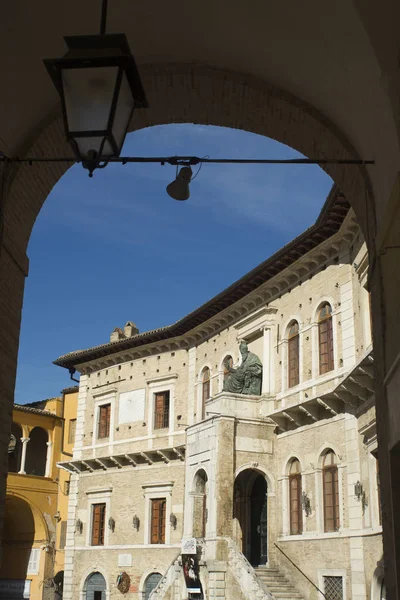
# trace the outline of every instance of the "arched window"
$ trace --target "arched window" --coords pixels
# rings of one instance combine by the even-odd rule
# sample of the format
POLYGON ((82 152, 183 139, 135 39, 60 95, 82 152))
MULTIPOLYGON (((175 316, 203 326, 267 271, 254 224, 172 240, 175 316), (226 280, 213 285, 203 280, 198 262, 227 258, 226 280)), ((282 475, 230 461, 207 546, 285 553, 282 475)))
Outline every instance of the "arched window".
POLYGON ((323 461, 323 483, 324 527, 325 532, 339 531, 340 526, 339 503, 339 483, 337 463, 337 458, 335 454, 332 450, 328 450, 325 455, 323 461))
POLYGON ((319 349, 319 371, 321 375, 334 369, 333 331, 332 324, 332 310, 330 304, 326 302, 327 303, 322 304, 318 312, 318 327, 319 349))
POLYGON ((200 469, 196 474, 194 482, 194 494, 193 517, 193 537, 200 538, 204 538, 206 534, 206 525, 208 516, 207 503, 207 490, 208 478, 204 469, 200 469))
POLYGON ((45 430, 40 427, 36 427, 31 430, 29 437, 29 441, 27 449, 25 468, 27 474, 42 476, 44 476, 46 471, 47 448, 48 434, 45 430))
POLYGON ((148 600, 152 591, 156 588, 159 582, 162 578, 162 574, 155 572, 157 573, 151 573, 145 580, 143 592, 144 600, 148 600))
POLYGON ((293 320, 289 325, 288 330, 288 387, 290 388, 295 386, 299 384, 299 326, 297 321, 293 320))
POLYGON ((16 473, 19 472, 20 468, 21 452, 22 446, 21 439, 23 435, 21 426, 13 422, 12 425, 9 443, 8 446, 8 471, 16 473))
POLYGON ((233 360, 232 356, 229 355, 225 357, 223 363, 224 368, 223 377, 223 381, 225 382, 230 373, 229 368, 232 368, 233 366, 233 360))
POLYGON ((85 600, 106 600, 106 582, 102 574, 98 572, 93 572, 95 573, 90 574, 86 580, 84 590, 84 596, 85 600))
POLYGON ((290 535, 297 535, 302 533, 302 515, 301 494, 302 490, 301 481, 301 471, 298 459, 293 459, 290 464, 289 473, 289 491, 290 513, 290 535))
POLYGON ((203 369, 202 376, 202 394, 203 406, 204 406, 206 399, 207 401, 210 397, 210 370, 207 366, 203 369))

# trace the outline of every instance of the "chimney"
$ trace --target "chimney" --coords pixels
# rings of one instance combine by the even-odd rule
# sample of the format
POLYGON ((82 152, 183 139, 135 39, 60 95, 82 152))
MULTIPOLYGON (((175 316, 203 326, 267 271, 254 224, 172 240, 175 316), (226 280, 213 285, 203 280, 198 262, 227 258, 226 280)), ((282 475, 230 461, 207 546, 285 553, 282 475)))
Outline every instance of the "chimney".
POLYGON ((126 338, 125 337, 124 333, 121 328, 117 327, 115 327, 110 336, 110 342, 113 342, 118 341, 124 338, 126 338))
POLYGON ((125 326, 124 329, 124 334, 126 338, 129 338, 139 333, 139 330, 133 322, 129 321, 128 321, 125 326))

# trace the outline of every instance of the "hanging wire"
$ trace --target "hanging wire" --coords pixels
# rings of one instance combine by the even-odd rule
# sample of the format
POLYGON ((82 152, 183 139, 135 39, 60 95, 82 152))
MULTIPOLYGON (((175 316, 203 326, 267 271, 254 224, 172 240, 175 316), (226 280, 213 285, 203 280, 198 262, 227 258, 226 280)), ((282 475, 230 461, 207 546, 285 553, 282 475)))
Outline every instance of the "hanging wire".
POLYGON ((206 155, 200 159, 199 167, 195 175, 193 177, 192 175, 191 181, 193 181, 198 175, 202 167, 203 163, 202 161, 210 158, 209 155, 206 155))

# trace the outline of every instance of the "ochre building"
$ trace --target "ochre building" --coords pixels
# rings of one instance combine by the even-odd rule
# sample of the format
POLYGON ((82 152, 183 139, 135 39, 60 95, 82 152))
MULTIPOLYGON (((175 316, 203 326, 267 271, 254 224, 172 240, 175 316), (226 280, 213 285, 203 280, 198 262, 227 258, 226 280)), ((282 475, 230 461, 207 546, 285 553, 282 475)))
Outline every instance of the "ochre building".
POLYGON ((69 474, 57 468, 57 462, 71 457, 76 422, 77 388, 69 388, 62 391, 62 396, 24 405, 14 405, 12 428, 8 451, 8 466, 7 491, 5 508, 4 543, 3 557, 0 572, 0 598, 6 600, 21 599, 44 600, 62 597, 65 543, 69 486, 69 474))
POLYGON ((140 334, 133 322, 112 331, 110 343, 66 355, 55 364, 81 372, 73 457, 59 464, 71 477, 65 559, 64 600, 121 598, 121 590, 131 599, 175 600, 189 598, 182 566, 182 545, 189 548, 194 537, 202 592, 206 599, 293 598, 339 600, 377 600, 384 597, 379 480, 375 415, 374 373, 369 294, 366 289, 368 265, 366 246, 346 198, 334 187, 314 226, 210 301, 171 326, 140 334), (261 394, 247 395, 222 390, 230 368, 240 366, 239 342, 243 341, 262 362, 261 394))

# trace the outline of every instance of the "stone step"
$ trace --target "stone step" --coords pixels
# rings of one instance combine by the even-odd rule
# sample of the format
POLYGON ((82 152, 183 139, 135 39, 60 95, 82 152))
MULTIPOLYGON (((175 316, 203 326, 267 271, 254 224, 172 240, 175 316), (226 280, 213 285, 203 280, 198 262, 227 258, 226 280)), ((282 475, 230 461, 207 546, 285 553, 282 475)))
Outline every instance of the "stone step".
POLYGON ((255 573, 262 584, 265 585, 276 600, 303 600, 302 597, 285 577, 277 568, 262 565, 255 568, 255 573))
POLYGON ((258 577, 260 578, 272 580, 285 580, 285 577, 282 575, 278 575, 266 573, 262 573, 256 572, 258 577))

